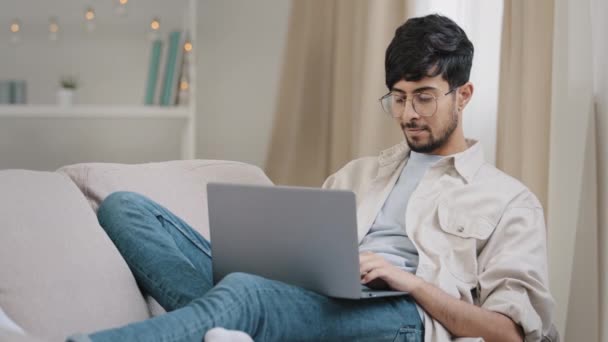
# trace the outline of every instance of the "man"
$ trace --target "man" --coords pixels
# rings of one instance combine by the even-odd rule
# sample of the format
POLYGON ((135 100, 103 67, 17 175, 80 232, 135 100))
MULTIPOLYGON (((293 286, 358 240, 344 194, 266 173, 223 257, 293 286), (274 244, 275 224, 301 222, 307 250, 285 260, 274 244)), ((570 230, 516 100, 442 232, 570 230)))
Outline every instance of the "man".
POLYGON ((98 219, 129 265, 142 289, 153 296, 170 313, 145 321, 79 338, 97 341, 201 341, 206 332, 215 326, 244 331, 258 341, 324 340, 375 341, 444 341, 457 337, 481 337, 487 341, 540 341, 550 329, 553 300, 548 290, 545 229, 542 207, 532 193, 521 184, 484 162, 480 144, 464 138, 461 114, 472 97, 474 87, 468 80, 473 57, 473 46, 462 29, 449 19, 436 14, 409 20, 398 29, 386 52, 386 84, 390 92, 379 100, 384 110, 394 118, 406 137, 404 142, 385 151, 378 157, 361 158, 350 163, 325 181, 324 188, 353 190, 357 196, 361 280, 364 284, 408 292, 407 296, 354 301, 329 298, 307 290, 248 274, 231 274, 213 287, 209 242, 176 216, 152 201, 134 193, 116 193, 109 196, 99 208, 98 219))

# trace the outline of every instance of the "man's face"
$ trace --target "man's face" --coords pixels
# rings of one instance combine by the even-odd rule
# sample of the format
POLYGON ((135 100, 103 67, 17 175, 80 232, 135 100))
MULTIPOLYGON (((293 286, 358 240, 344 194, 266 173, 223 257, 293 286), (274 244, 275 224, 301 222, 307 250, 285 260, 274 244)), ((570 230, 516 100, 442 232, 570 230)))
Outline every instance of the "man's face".
POLYGON ((401 116, 395 119, 400 125, 410 149, 416 152, 423 153, 432 153, 442 147, 449 142, 450 138, 460 123, 460 117, 456 103, 456 92, 446 95, 451 90, 448 83, 440 75, 432 78, 428 77, 418 81, 410 82, 403 80, 396 83, 393 87, 392 92, 406 96, 408 100, 405 105, 405 109, 401 116), (431 116, 422 116, 415 112, 412 103, 413 95, 422 92, 428 94, 432 94, 436 99, 437 104, 435 113, 431 116))

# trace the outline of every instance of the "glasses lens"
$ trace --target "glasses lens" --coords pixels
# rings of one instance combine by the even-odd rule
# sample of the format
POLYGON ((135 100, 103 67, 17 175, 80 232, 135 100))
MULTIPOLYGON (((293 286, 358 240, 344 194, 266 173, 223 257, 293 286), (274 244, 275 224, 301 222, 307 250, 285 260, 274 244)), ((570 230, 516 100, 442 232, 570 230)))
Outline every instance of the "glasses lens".
POLYGON ((394 117, 400 117, 403 112, 405 104, 405 100, 402 96, 390 94, 381 99, 381 104, 384 111, 394 117))
POLYGON ((422 93, 414 94, 413 101, 414 110, 421 116, 431 116, 435 113, 437 105, 436 98, 432 94, 422 93))

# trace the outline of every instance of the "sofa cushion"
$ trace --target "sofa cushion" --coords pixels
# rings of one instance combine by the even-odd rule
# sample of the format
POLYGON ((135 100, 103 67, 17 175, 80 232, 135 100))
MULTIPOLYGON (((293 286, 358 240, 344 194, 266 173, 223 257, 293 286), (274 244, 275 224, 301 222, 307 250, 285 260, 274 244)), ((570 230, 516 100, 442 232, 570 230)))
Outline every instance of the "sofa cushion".
POLYGON ((49 342, 37 338, 32 336, 24 335, 11 330, 6 330, 2 328, 0 328, 0 341, 5 342, 49 342))
POLYGON ((101 201, 110 194, 116 191, 130 191, 140 193, 164 206, 185 221, 205 237, 209 238, 206 186, 207 182, 218 182, 260 184, 272 184, 262 170, 255 166, 239 162, 212 160, 186 160, 132 165, 101 163, 93 163, 79 164, 62 167, 58 172, 67 174, 77 185, 88 199, 95 212, 101 201))
POLYGON ((0 330, 6 330, 15 332, 20 334, 25 335, 25 333, 22 328, 15 323, 4 311, 0 306, 0 330))
POLYGON ((54 341, 61 341, 75 332, 90 332, 122 325, 150 317, 146 304, 126 264, 110 240, 99 225, 93 212, 81 192, 64 174, 18 170, 0 171, 0 280, 0 307, 29 334, 54 341))

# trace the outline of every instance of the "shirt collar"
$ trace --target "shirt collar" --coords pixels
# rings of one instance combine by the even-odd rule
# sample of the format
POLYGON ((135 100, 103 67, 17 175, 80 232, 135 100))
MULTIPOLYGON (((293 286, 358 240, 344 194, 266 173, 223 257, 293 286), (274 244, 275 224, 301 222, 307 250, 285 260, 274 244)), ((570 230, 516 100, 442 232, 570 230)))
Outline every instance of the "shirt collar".
MULTIPOLYGON (((443 165, 446 163, 453 165, 456 170, 467 182, 471 182, 473 178, 479 169, 484 164, 483 150, 480 143, 476 140, 470 139, 465 139, 468 146, 467 150, 445 157, 435 165, 443 165)), ((392 169, 390 166, 394 166, 405 160, 409 155, 410 149, 405 140, 398 144, 381 152, 378 158, 380 169, 380 175, 384 174, 392 169)))

